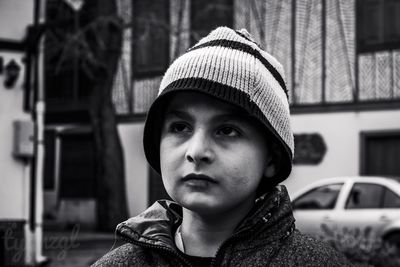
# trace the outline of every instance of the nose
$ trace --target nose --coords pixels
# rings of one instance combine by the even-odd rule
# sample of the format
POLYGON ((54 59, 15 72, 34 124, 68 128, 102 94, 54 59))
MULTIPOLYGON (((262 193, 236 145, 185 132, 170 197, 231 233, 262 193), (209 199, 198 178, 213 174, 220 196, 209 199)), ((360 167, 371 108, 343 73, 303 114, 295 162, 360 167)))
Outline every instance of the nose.
POLYGON ((211 144, 211 141, 206 132, 202 130, 199 130, 194 133, 188 141, 188 145, 187 150, 185 156, 187 161, 197 164, 206 163, 211 163, 214 159, 214 155, 211 144))

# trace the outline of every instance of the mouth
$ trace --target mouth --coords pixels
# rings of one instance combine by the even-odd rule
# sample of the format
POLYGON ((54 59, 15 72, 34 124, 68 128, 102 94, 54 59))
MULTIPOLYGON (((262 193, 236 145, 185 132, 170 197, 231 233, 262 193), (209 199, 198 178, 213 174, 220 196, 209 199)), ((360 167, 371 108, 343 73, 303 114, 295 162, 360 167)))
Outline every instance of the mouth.
POLYGON ((217 184, 218 182, 213 178, 209 176, 201 174, 197 174, 191 173, 193 174, 189 174, 183 177, 182 180, 183 182, 196 181, 201 181, 206 182, 213 183, 217 184))

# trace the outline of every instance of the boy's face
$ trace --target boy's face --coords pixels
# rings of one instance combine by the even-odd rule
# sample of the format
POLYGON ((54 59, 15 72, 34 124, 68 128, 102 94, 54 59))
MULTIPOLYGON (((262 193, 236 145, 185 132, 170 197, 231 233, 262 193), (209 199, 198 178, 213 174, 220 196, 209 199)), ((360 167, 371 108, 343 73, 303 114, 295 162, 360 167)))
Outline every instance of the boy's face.
POLYGON ((200 93, 192 92, 179 92, 172 97, 167 108, 161 134, 160 149, 160 163, 163 182, 167 192, 173 199, 187 209, 200 213, 221 213, 243 205, 253 205, 257 187, 262 177, 272 172, 273 167, 267 148, 267 141, 262 135, 262 131, 238 108, 230 104, 200 93))

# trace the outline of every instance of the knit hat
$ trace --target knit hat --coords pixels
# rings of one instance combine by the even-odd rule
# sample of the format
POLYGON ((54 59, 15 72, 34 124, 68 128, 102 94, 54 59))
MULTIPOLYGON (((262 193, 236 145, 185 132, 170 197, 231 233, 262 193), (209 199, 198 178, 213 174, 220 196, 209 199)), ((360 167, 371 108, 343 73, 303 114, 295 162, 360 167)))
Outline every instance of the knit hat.
POLYGON ((254 42, 249 33, 245 30, 236 31, 226 27, 219 27, 210 33, 173 62, 165 73, 160 85, 158 96, 151 106, 148 112, 144 130, 144 152, 149 163, 154 170, 160 173, 160 153, 159 148, 162 123, 164 111, 170 95, 180 91, 193 91, 200 92, 238 106, 255 118, 265 127, 265 134, 277 144, 282 153, 277 174, 272 178, 264 178, 260 185, 266 190, 284 180, 288 177, 291 171, 294 151, 294 140, 290 122, 290 115, 288 99, 288 93, 286 88, 283 67, 275 58, 263 50, 254 42))

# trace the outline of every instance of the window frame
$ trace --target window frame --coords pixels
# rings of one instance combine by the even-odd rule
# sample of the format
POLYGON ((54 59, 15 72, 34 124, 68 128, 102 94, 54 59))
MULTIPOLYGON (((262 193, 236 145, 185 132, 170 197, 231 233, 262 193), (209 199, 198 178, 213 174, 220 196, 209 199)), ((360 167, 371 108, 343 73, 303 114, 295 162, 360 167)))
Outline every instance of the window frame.
MULTIPOLYGON (((291 66, 292 84, 293 95, 291 97, 290 109, 292 114, 326 113, 333 112, 347 112, 377 110, 387 110, 398 109, 400 103, 400 99, 395 97, 387 98, 379 98, 368 100, 360 99, 359 82, 359 59, 366 50, 362 47, 359 46, 358 41, 360 33, 360 26, 358 22, 360 2, 365 0, 355 0, 354 3, 355 7, 354 11, 355 21, 355 35, 354 44, 355 48, 354 59, 354 92, 353 99, 347 101, 335 102, 329 102, 325 100, 326 88, 326 75, 322 73, 322 86, 321 90, 322 100, 315 103, 304 103, 296 99, 295 95, 296 87, 295 73, 296 67, 295 57, 296 53, 295 49, 296 43, 296 35, 294 30, 291 31, 291 45, 292 57, 290 62, 291 66)), ((326 44, 327 26, 327 9, 326 0, 322 1, 322 12, 321 25, 322 43, 326 44)), ((368 50, 368 52, 389 51, 393 50, 395 48, 400 48, 400 36, 399 41, 394 43, 391 45, 386 45, 375 50, 368 50)), ((296 29, 296 1, 292 1, 292 22, 291 20, 292 29, 296 29)), ((326 48, 323 48, 322 55, 323 66, 325 65, 326 57, 326 48)), ((323 73, 326 68, 321 66, 323 73)))
MULTIPOLYGON (((159 66, 155 66, 156 64, 145 66, 141 66, 140 69, 136 68, 137 63, 137 52, 143 52, 143 50, 137 50, 138 45, 135 39, 139 28, 137 20, 133 19, 132 24, 132 36, 131 43, 132 41, 131 49, 132 47, 131 64, 131 72, 133 80, 137 78, 148 78, 157 76, 161 75, 165 72, 168 67, 169 63, 170 51, 170 35, 168 31, 170 24, 170 0, 159 0, 159 2, 164 4, 163 12, 165 12, 165 22, 167 25, 167 32, 165 38, 165 44, 163 48, 164 52, 163 56, 164 64, 159 66)), ((136 18, 138 13, 142 13, 138 10, 138 2, 142 1, 147 4, 147 0, 132 0, 132 18, 136 18)), ((146 51, 151 55, 151 48, 146 51)), ((149 39, 150 41, 154 40, 154 37, 149 39)))
POLYGON ((367 182, 356 182, 352 184, 348 194, 346 200, 344 204, 344 210, 359 210, 378 209, 382 209, 384 199, 385 191, 387 188, 387 187, 379 183, 367 182), (349 208, 347 207, 354 188, 357 185, 371 185, 380 187, 382 189, 381 194, 379 197, 379 202, 377 207, 364 207, 360 208, 360 207, 353 208, 349 208))
MULTIPOLYGON (((216 27, 219 26, 227 26, 232 28, 234 24, 234 0, 220 0, 216 1, 210 0, 205 1, 203 0, 193 0, 191 4, 190 11, 190 28, 191 36, 190 40, 191 46, 197 43, 198 39, 194 38, 196 37, 194 33, 201 32, 200 35, 204 35, 204 33, 208 33, 216 27), (215 23, 214 20, 207 20, 208 24, 206 25, 202 24, 203 21, 200 22, 196 21, 199 16, 198 12, 204 11, 209 5, 216 6, 220 5, 224 5, 229 7, 232 11, 229 18, 224 17, 225 23, 221 24, 215 23), (202 9, 196 8, 199 6, 205 7, 202 9)), ((201 17, 209 17, 207 16, 200 16, 201 17)), ((199 36, 198 36, 200 38, 204 36, 199 36)))
POLYGON ((395 192, 388 187, 386 186, 384 186, 385 188, 383 195, 382 205, 382 209, 400 209, 400 203, 398 207, 387 207, 385 206, 387 193, 389 192, 395 196, 400 200, 400 196, 395 192))
MULTIPOLYGON (((397 40, 390 40, 386 35, 387 29, 392 27, 387 25, 393 25, 393 21, 388 21, 388 17, 391 17, 387 13, 390 9, 386 6, 393 0, 356 0, 356 45, 357 49, 356 50, 357 54, 375 52, 398 49, 400 48, 400 34, 397 40), (366 11, 369 7, 375 1, 377 4, 377 8, 374 10, 377 14, 377 32, 379 32, 379 40, 376 41, 376 43, 365 43, 367 38, 363 32, 365 28, 371 29, 371 18, 364 19, 366 16, 366 11)), ((396 20, 396 15, 391 18, 396 20)))
POLYGON ((293 210, 304 211, 316 211, 329 210, 333 210, 337 207, 338 203, 339 197, 342 191, 345 184, 344 182, 339 182, 335 183, 331 183, 327 184, 319 185, 308 190, 299 196, 292 202, 293 210), (340 186, 340 187, 335 198, 334 203, 332 208, 300 208, 296 207, 296 202, 297 202, 302 198, 307 195, 312 193, 319 189, 326 187, 331 187, 333 186, 340 186))
MULTIPOLYGON (((54 67, 51 61, 57 60, 61 55, 52 54, 48 51, 53 45, 51 39, 55 40, 55 45, 58 42, 65 41, 67 35, 75 34, 93 19, 93 6, 94 0, 86 2, 79 13, 74 13, 70 7, 65 3, 61 1, 47 0, 45 13, 47 30, 44 45, 44 50, 43 77, 46 105, 45 124, 72 123, 89 123, 90 119, 89 110, 89 103, 90 93, 93 88, 93 84, 87 76, 80 74, 84 67, 78 66, 78 70, 75 71, 72 65, 64 69, 58 74, 53 71, 54 67), (64 87, 59 88, 57 93, 50 88, 61 83, 64 87), (77 76, 77 88, 75 83, 71 82, 77 76), (68 75, 73 78, 68 78, 68 75)), ((27 97, 35 97, 27 94, 27 97)), ((75 64, 79 65, 79 61, 75 64)))

